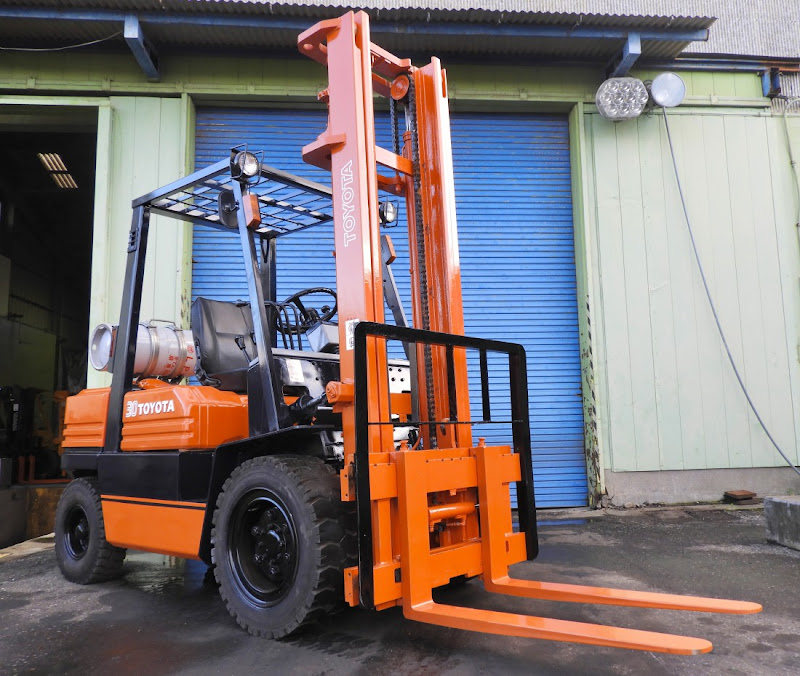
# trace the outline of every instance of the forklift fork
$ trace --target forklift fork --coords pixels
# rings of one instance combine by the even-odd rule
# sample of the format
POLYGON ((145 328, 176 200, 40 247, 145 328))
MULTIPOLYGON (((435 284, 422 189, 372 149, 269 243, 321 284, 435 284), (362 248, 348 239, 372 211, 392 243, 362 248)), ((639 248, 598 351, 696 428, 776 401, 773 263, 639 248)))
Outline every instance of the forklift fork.
MULTIPOLYGON (((403 451, 397 453, 399 523, 403 524, 402 543, 403 612, 407 618, 436 625, 495 634, 678 654, 699 654, 711 651, 712 644, 704 639, 549 618, 446 605, 434 602, 428 572, 431 566, 428 539, 429 507, 425 477, 429 460, 423 452, 403 451)), ((511 453, 509 448, 479 445, 474 451, 477 472, 481 534, 480 547, 484 587, 490 592, 545 600, 652 608, 738 614, 758 613, 762 608, 759 604, 747 602, 513 579, 509 575, 507 563, 513 540, 507 530, 510 503, 507 484, 520 479, 519 456, 511 453)))

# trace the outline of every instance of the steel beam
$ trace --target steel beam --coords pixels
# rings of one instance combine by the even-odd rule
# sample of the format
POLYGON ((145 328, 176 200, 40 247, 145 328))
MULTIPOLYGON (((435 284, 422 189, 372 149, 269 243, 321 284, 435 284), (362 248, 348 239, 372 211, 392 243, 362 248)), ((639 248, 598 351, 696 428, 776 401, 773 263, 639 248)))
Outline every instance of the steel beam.
POLYGON ((607 77, 621 77, 627 74, 641 55, 641 43, 640 34, 636 32, 631 32, 628 36, 622 49, 621 55, 612 60, 607 69, 607 77))
POLYGON ((777 68, 769 68, 761 73, 762 87, 763 96, 769 98, 775 98, 781 94, 780 70, 777 68))
POLYGON ((140 23, 139 18, 135 15, 127 15, 124 20, 124 37, 136 60, 142 70, 150 81, 158 81, 160 77, 158 66, 158 57, 155 49, 150 42, 145 36, 140 23))
MULTIPOLYGON (((567 26, 528 24, 482 24, 462 22, 424 22, 376 21, 371 24, 372 34, 435 35, 574 39, 628 39, 630 28, 593 26, 567 26)), ((278 18, 271 16, 206 15, 156 12, 141 12, 136 15, 140 24, 228 28, 273 29, 301 31, 308 27, 308 19, 278 18)), ((24 7, 0 7, 0 18, 111 22, 115 21, 124 22, 129 14, 112 10, 89 10, 24 7)), ((707 41, 709 33, 708 29, 680 30, 651 28, 639 32, 640 40, 665 40, 677 42, 707 41)))

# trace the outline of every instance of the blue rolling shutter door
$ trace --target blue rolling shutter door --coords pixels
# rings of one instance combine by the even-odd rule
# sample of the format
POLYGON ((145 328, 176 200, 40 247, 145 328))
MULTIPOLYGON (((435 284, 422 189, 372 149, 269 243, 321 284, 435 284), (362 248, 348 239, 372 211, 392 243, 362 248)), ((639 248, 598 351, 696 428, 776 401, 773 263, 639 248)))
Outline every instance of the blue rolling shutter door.
POLYGON ((535 486, 537 507, 586 505, 587 485, 583 443, 583 421, 572 212, 568 127, 566 116, 499 114, 453 115, 453 146, 461 268, 467 334, 519 342, 526 348, 535 486))
MULTIPOLYGON (((587 485, 583 445, 583 424, 567 122, 565 116, 501 114, 452 114, 452 127, 459 236, 466 330, 469 335, 521 342, 527 351, 536 498, 538 507, 577 506, 587 503, 587 485)), ((264 149, 267 164, 329 184, 329 175, 302 162, 299 150, 325 129, 325 116, 321 111, 197 108, 196 167, 203 166, 227 156, 231 146, 246 141, 254 150, 264 149)), ((193 254, 193 295, 232 300, 248 296, 237 237, 195 227, 193 254)), ((302 288, 323 285, 335 287, 332 232, 321 227, 278 240, 278 298, 283 298, 302 288)), ((406 308, 410 309, 408 283, 403 274, 408 256, 404 214, 400 212, 399 227, 389 230, 399 257, 394 269, 406 308)), ((499 363, 489 374, 498 391, 505 391, 507 379, 499 363)), ((377 120, 379 143, 389 148, 388 120, 377 120)), ((509 442, 482 427, 474 434, 488 437, 486 442, 509 442)), ((499 397, 492 417, 503 417, 504 399, 499 397)))

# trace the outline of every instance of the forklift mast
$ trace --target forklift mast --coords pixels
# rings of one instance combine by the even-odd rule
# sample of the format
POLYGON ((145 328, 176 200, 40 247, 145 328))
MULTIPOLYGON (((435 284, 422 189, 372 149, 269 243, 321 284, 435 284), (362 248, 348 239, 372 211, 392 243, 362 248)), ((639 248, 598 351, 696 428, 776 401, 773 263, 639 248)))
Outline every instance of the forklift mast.
POLYGON ((464 565, 463 556, 475 547, 479 532, 477 478, 446 480, 449 468, 461 466, 474 475, 466 347, 474 348, 486 363, 487 351, 496 350, 509 355, 518 423, 515 430, 516 454, 510 456, 498 509, 506 507, 510 534, 509 482, 517 482, 522 531, 511 535, 516 561, 537 556, 524 352, 517 346, 465 338, 458 247, 446 74, 437 58, 419 69, 370 42, 368 16, 361 12, 317 24, 297 38, 301 52, 328 67, 329 85, 318 97, 328 104, 329 118, 326 130, 303 150, 304 160, 331 172, 332 184, 340 341, 340 381, 328 385, 328 398, 342 413, 345 467, 341 475, 343 501, 356 500, 359 523, 359 570, 346 570, 348 601, 368 607, 387 607, 410 595, 416 582, 407 566, 405 577, 397 561, 415 557, 416 570, 429 570, 433 551, 413 546, 417 528, 426 542, 434 525, 434 550, 451 547, 454 564, 436 565, 438 585, 460 575, 476 575, 478 568, 464 565), (405 199, 408 228, 414 329, 388 326, 384 320, 379 190, 405 199), (413 408, 421 437, 413 453, 397 452, 391 426, 392 412, 387 380, 387 338, 414 345, 411 355, 413 408), (439 475, 440 490, 414 496, 414 506, 424 510, 424 520, 411 526, 402 506, 399 515, 393 505, 411 497, 401 488, 402 457, 417 463, 422 474, 411 480, 415 489, 426 472, 439 475), (393 141, 391 150, 376 145, 373 94, 388 98, 393 141), (381 494, 371 473, 382 471, 398 474, 397 497, 381 494), (405 130, 400 134, 399 115, 405 113, 405 130))
MULTIPOLYGON (((328 66, 329 87, 318 96, 329 105, 329 121, 326 131, 302 152, 305 160, 332 173, 340 336, 342 383, 354 383, 353 328, 360 320, 384 324, 379 205, 379 189, 405 198, 409 232, 413 324, 417 328, 462 336, 464 331, 446 76, 437 58, 422 68, 413 67, 409 59, 400 59, 370 42, 368 19, 363 12, 321 23, 298 37, 301 52, 328 66), (389 99, 393 141, 391 150, 376 145, 373 94, 389 99), (398 107, 404 106, 408 129, 401 135, 399 130, 398 107)), ((444 419, 449 413, 449 389, 455 391, 458 421, 469 421, 469 403, 465 354, 455 355, 454 382, 448 383, 444 354, 420 346, 417 351, 419 406, 429 420, 444 419)), ((438 433, 433 426, 422 428, 425 448, 471 446, 470 425, 450 426, 438 433)), ((368 411, 371 419, 386 419, 389 410, 386 386, 378 379, 370 382, 368 411)), ((370 452, 389 452, 395 447, 386 427, 377 427, 370 435, 370 452)), ((385 369, 386 351, 379 341, 368 341, 367 362, 375 365, 373 379, 385 369)), ((345 455, 349 459, 355 446, 352 405, 344 405, 345 455)))

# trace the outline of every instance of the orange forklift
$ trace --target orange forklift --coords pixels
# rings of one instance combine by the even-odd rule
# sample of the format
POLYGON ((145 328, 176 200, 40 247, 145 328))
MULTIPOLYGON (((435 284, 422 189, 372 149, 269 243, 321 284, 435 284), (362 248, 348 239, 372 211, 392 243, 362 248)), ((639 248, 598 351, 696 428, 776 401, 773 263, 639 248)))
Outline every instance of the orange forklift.
POLYGON ((57 560, 66 579, 84 585, 120 576, 126 548, 202 560, 211 567, 228 610, 249 633, 276 639, 346 605, 382 610, 399 604, 408 619, 478 632, 681 654, 707 653, 713 646, 704 639, 438 604, 431 591, 457 580, 480 577, 487 591, 537 599, 739 614, 760 612, 756 603, 521 580, 509 576, 509 565, 536 558, 538 550, 524 350, 520 345, 464 336, 446 76, 437 59, 419 68, 371 43, 367 14, 353 12, 319 23, 298 37, 300 52, 328 67, 329 87, 318 94, 330 112, 326 131, 302 150, 305 161, 331 172, 331 188, 266 166, 260 156, 241 145, 216 164, 134 200, 121 312, 118 326, 100 325, 91 339, 90 358, 95 367, 112 371, 111 387, 86 390, 68 399, 62 465, 73 478, 58 504, 55 527, 57 560), (151 213, 238 234, 247 271, 248 302, 230 303, 199 298, 193 304, 191 330, 140 320, 140 304, 151 213), (334 229, 336 290, 312 287, 279 302, 276 298, 276 244, 281 237, 312 227, 334 229), (399 304, 390 265, 395 253, 381 227, 396 218, 396 204, 379 194, 405 201, 409 240, 412 302, 410 327, 399 304), (373 95, 388 99, 393 137, 391 150, 376 146, 373 95), (508 444, 492 445, 472 433, 496 425, 507 431, 508 444), (518 521, 512 516, 511 487, 516 486, 518 521), (384 322, 385 302, 393 312, 395 323, 384 322), (478 394, 471 403, 468 373, 478 394), (201 384, 183 383, 195 374, 201 384))

